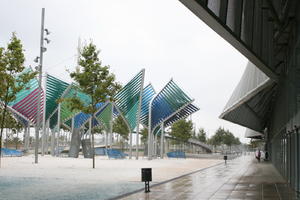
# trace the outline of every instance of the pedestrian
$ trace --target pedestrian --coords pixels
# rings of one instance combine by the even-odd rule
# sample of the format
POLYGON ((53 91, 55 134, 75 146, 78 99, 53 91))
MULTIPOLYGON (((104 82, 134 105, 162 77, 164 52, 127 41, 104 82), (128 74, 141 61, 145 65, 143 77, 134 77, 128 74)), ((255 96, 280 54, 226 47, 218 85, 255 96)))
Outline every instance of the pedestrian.
POLYGON ((267 150, 265 153, 265 160, 268 161, 269 155, 267 150))
POLYGON ((260 150, 258 150, 256 155, 256 159, 257 159, 259 163, 260 161, 261 157, 261 153, 260 150))

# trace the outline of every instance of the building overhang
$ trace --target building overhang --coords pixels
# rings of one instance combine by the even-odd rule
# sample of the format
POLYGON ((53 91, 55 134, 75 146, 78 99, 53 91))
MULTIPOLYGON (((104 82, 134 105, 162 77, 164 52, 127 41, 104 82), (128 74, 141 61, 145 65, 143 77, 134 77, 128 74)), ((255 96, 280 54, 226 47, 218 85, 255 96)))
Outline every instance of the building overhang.
MULTIPOLYGON (((264 31, 268 33, 272 31, 268 30, 258 30, 263 33, 259 37, 255 37, 253 32, 254 32, 253 24, 256 20, 254 15, 252 12, 252 16, 244 12, 244 10, 254 10, 254 5, 247 3, 243 5, 242 1, 229 1, 218 1, 196 0, 178 0, 181 2, 192 12, 205 23, 234 47, 247 58, 271 79, 276 82, 278 81, 278 75, 276 72, 276 68, 273 67, 271 63, 268 63, 270 59, 270 55, 257 55, 263 53, 256 53, 254 48, 254 44, 261 43, 260 41, 264 39, 263 35, 264 31), (236 24, 238 23, 239 28, 232 28, 225 22, 229 21, 227 16, 228 14, 228 7, 230 6, 234 8, 236 12, 241 12, 237 15, 236 13, 231 20, 236 24), (247 40, 242 37, 242 32, 244 27, 248 33, 248 23, 252 28, 251 33, 251 44, 244 40, 247 40), (209 8, 208 2, 214 2, 211 4, 215 4, 216 9, 209 8), (238 8, 242 6, 243 8, 238 8)), ((268 20, 261 17, 260 22, 261 23, 265 22, 262 20, 268 20)), ((260 47, 262 50, 259 51, 266 51, 260 47)), ((267 44, 268 46, 272 44, 267 44)))
POLYGON ((271 111, 276 91, 277 91, 277 84, 269 78, 262 72, 251 63, 249 62, 241 79, 239 83, 235 89, 231 97, 225 107, 220 117, 220 118, 240 125, 249 128, 258 132, 261 132, 266 127, 271 111))

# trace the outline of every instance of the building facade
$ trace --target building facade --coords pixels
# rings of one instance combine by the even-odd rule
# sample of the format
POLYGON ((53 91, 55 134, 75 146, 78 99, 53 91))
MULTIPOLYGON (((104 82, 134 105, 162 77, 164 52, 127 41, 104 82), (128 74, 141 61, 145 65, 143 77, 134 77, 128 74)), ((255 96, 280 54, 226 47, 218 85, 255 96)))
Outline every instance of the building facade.
POLYGON ((223 119, 239 124, 262 134, 266 141, 271 160, 274 165, 296 191, 300 191, 300 153, 299 149, 300 141, 300 56, 300 10, 298 0, 180 0, 183 4, 215 31, 248 58, 249 62, 247 67, 241 80, 237 86, 220 117, 223 119))

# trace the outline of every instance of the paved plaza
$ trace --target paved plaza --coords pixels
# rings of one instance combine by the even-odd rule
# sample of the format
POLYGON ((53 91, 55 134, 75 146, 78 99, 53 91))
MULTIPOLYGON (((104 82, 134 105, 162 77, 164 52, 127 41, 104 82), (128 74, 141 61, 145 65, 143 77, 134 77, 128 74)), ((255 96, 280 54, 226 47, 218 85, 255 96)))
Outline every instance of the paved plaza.
POLYGON ((206 199, 231 199, 268 200, 285 200, 300 199, 296 194, 296 193, 289 188, 284 180, 274 167, 268 162, 261 162, 259 163, 255 160, 253 155, 247 155, 228 161, 227 165, 223 164, 212 167, 200 171, 162 184, 157 184, 150 188, 151 192, 149 193, 140 192, 132 194, 128 196, 124 196, 119 199, 126 200, 156 200, 160 199, 165 200, 183 200, 187 199, 191 200, 206 199))
POLYGON ((138 160, 132 159, 109 159, 103 156, 96 156, 96 169, 92 169, 92 160, 83 158, 53 157, 49 155, 41 156, 37 165, 33 163, 34 159, 33 155, 18 157, 2 157, 2 167, 0 171, 0 200, 79 200, 83 199, 90 200, 106 200, 130 192, 142 189, 144 185, 141 181, 141 168, 152 168, 153 172, 153 183, 160 183, 192 172, 219 164, 222 160, 210 159, 154 159, 150 161, 144 157, 138 160))

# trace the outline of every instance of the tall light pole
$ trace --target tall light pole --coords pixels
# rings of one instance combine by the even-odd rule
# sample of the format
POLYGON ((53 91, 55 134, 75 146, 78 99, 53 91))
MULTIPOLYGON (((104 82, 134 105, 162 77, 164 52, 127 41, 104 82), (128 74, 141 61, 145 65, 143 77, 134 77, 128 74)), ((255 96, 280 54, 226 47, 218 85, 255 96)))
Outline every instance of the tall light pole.
MULTIPOLYGON (((42 94, 41 92, 43 88, 42 87, 42 73, 43 57, 43 53, 47 50, 44 46, 44 42, 45 40, 48 44, 50 41, 48 38, 44 38, 44 33, 45 31, 48 36, 50 33, 47 28, 46 30, 44 27, 45 9, 46 8, 42 8, 41 23, 41 29, 40 48, 40 56, 35 59, 34 61, 37 62, 39 61, 39 65, 37 71, 38 69, 39 75, 39 94, 37 102, 37 114, 36 119, 35 138, 35 163, 38 163, 38 159, 39 139, 39 133, 41 121, 41 98, 42 94)), ((44 111, 45 113, 45 109, 44 107, 44 111)), ((45 97, 44 100, 46 100, 45 97)))

